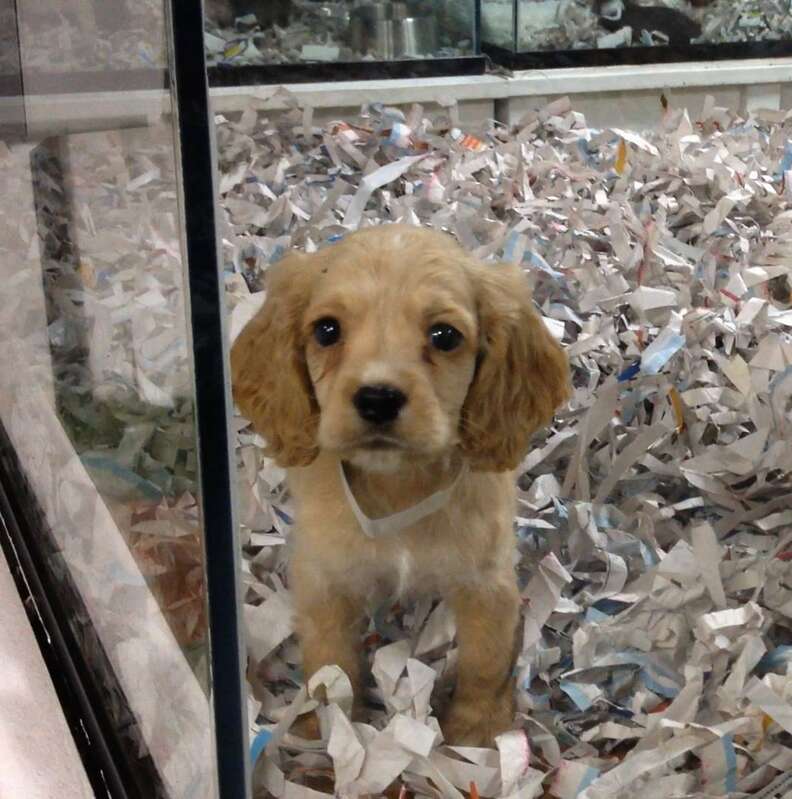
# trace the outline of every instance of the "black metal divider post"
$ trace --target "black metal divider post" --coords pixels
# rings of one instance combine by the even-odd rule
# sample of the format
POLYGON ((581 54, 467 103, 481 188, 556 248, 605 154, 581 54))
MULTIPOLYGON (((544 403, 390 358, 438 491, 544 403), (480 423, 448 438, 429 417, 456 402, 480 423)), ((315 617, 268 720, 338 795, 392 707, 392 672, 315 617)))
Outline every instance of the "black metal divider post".
POLYGON ((225 346, 225 308, 214 212, 216 196, 216 159, 213 118, 209 106, 201 0, 172 0, 170 6, 171 64, 171 83, 177 121, 177 148, 181 170, 180 199, 183 221, 184 251, 186 255, 194 372, 199 462, 211 645, 211 679, 220 799, 246 799, 251 794, 243 672, 244 664, 241 635, 241 604, 239 600, 239 551, 234 509, 234 491, 231 478, 232 451, 229 426, 231 402, 225 346))

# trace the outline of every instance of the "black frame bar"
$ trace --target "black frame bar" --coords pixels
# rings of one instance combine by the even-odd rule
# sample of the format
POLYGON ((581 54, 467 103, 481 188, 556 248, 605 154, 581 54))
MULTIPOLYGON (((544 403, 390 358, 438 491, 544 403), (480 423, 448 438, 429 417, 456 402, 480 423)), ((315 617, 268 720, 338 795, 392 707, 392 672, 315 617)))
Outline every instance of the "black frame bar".
POLYGON ((792 56, 792 40, 711 44, 701 44, 682 46, 666 46, 544 51, 520 51, 516 49, 517 44, 515 32, 515 51, 482 41, 481 51, 496 63, 513 70, 541 70, 584 67, 635 66, 649 66, 660 64, 690 62, 727 62, 733 60, 747 60, 776 58, 792 56))
POLYGON ((176 104, 178 161, 181 166, 180 202, 182 215, 192 341, 200 483, 208 604, 212 698, 220 799, 246 799, 251 794, 244 675, 239 569, 240 552, 235 521, 235 498, 230 474, 234 456, 230 435, 231 398, 226 347, 224 289, 214 214, 217 193, 215 184, 216 160, 213 117, 209 105, 203 34, 203 12, 201 0, 172 0, 170 4, 171 84, 176 104))
MULTIPOLYGON (((397 79, 415 79, 480 75, 485 73, 487 60, 484 56, 462 56, 455 58, 419 59, 391 61, 241 65, 237 66, 220 65, 207 67, 209 87, 223 87, 290 84, 336 81, 355 81, 397 79)), ((26 90, 31 94, 74 94, 90 92, 110 92, 144 90, 159 90, 169 85, 169 76, 165 69, 151 69, 84 71, 68 73, 49 73, 37 72, 28 74, 26 90)), ((16 83, 5 86, 0 75, 0 97, 4 94, 12 95, 16 83)))
POLYGON ((292 84, 337 81, 355 81, 401 79, 415 79, 483 75, 486 70, 487 59, 482 56, 472 55, 453 58, 417 59, 386 61, 373 61, 272 64, 229 66, 222 65, 208 67, 209 83, 210 87, 226 87, 260 85, 292 84))

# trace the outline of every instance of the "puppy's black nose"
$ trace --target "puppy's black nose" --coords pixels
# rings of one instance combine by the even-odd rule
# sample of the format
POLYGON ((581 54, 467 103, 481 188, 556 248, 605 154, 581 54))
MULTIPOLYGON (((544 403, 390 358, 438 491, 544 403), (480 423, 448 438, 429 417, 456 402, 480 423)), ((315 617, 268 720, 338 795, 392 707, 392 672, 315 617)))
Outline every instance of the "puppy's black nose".
POLYGON ((400 410, 408 402, 405 394, 397 388, 386 385, 371 385, 361 387, 353 397, 353 402, 360 416, 365 420, 374 424, 386 424, 396 419, 400 410))

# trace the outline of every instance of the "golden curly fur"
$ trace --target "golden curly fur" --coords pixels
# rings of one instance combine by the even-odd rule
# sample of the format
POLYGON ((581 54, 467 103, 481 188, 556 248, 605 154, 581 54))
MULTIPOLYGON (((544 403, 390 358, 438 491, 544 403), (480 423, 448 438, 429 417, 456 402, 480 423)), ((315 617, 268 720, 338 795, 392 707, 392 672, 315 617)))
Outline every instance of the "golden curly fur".
POLYGON ((570 390, 567 359, 534 310, 527 282, 516 266, 480 264, 443 233, 392 224, 360 231, 315 254, 291 254, 269 272, 266 304, 239 336, 232 349, 233 394, 240 409, 267 441, 269 454, 285 468, 298 511, 289 570, 306 679, 323 665, 339 664, 360 692, 360 626, 372 604, 403 595, 430 595, 447 600, 455 615, 459 647, 457 687, 442 727, 448 740, 480 746, 511 725, 513 715, 511 674, 519 601, 513 566, 514 474, 534 432, 549 421, 570 390), (447 506, 397 535, 372 539, 363 534, 345 498, 338 470, 339 459, 346 464, 351 487, 364 511, 375 518, 410 507, 434 491, 451 485, 463 464, 467 464, 447 506), (371 384, 390 386, 402 392, 406 403, 386 426, 364 419, 353 401, 359 388, 371 384), (431 344, 428 331, 436 324, 451 325, 460 333, 459 344, 447 351, 431 344), (323 345, 314 334, 316 322, 333 318, 341 330, 339 341, 323 345))

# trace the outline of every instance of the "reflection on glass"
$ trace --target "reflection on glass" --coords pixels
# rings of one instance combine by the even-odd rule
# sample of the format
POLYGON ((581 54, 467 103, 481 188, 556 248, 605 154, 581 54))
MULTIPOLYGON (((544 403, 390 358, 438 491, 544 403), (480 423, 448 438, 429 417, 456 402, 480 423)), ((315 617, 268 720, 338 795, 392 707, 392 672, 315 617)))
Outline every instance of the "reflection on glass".
POLYGON ((19 32, 26 75, 32 77, 44 74, 110 70, 123 71, 164 67, 167 62, 162 0, 105 0, 101 2, 85 2, 81 0, 17 0, 19 32))
POLYGON ((524 51, 620 48, 624 47, 679 46, 771 41, 792 39, 792 18, 789 13, 789 3, 784 0, 674 0, 482 0, 482 41, 487 44, 524 51))
POLYGON ((22 81, 18 35, 15 19, 15 0, 0 0, 0 136, 18 134, 24 130, 24 108, 22 100, 22 81))
POLYGON ((152 796, 207 799, 217 796, 208 667, 208 638, 190 345, 177 194, 179 177, 167 91, 163 83, 138 116, 149 124, 122 129, 112 121, 118 107, 134 105, 137 97, 118 92, 70 94, 57 90, 57 68, 123 68, 137 45, 162 55, 165 28, 162 3, 144 2, 113 19, 100 5, 62 2, 46 21, 43 4, 20 2, 23 77, 50 66, 49 97, 25 97, 31 106, 44 103, 58 123, 41 135, 0 140, 0 270, 0 422, 19 466, 18 478, 40 518, 33 544, 44 556, 59 588, 54 602, 68 609, 82 654, 103 688, 103 697, 127 749, 151 778, 152 796), (75 45, 81 36, 102 30, 89 55, 75 45), (76 117, 83 132, 70 133, 76 117))
POLYGON ((272 63, 340 62, 469 56, 473 51, 474 0, 448 0, 442 3, 426 0, 237 0, 208 0, 206 4, 206 28, 205 39, 208 63, 235 66, 272 63))

